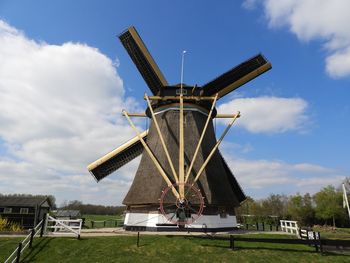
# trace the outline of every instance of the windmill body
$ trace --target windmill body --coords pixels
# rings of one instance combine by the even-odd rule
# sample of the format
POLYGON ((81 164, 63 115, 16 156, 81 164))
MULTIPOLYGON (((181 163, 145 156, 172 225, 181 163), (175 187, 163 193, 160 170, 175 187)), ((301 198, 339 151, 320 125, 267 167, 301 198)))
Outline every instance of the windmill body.
POLYGON ((123 202, 127 207, 124 225, 125 229, 138 231, 145 230, 167 231, 171 230, 202 231, 218 231, 234 229, 237 225, 234 209, 246 199, 245 195, 217 147, 221 140, 217 141, 213 123, 213 119, 219 117, 230 117, 236 119, 238 115, 219 116, 216 112, 215 103, 218 99, 271 68, 271 64, 260 54, 241 64, 201 87, 181 84, 172 86, 168 84, 135 29, 132 27, 123 33, 119 37, 150 89, 153 96, 146 97, 149 106, 144 114, 130 114, 124 112, 131 124, 130 116, 144 116, 151 119, 149 130, 142 132, 137 132, 137 136, 110 153, 89 165, 88 169, 98 181, 104 178, 141 154, 141 161, 132 184, 123 202))

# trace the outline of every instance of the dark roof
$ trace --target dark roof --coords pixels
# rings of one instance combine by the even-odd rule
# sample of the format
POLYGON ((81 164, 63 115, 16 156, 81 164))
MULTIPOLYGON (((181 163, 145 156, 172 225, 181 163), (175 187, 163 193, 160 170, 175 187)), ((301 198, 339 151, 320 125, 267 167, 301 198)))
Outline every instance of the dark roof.
POLYGON ((80 217, 81 215, 79 210, 58 210, 56 214, 56 217, 80 217))
POLYGON ((35 197, 29 196, 31 197, 21 196, 0 196, 0 207, 13 206, 21 206, 34 207, 38 205, 42 205, 46 200, 46 206, 50 206, 49 202, 47 197, 35 197))
MULTIPOLYGON (((205 205, 232 207, 238 207, 242 201, 246 198, 237 181, 225 162, 219 151, 216 151, 211 158, 199 179, 194 186, 199 189, 205 200, 205 205)), ((148 154, 144 153, 132 184, 122 204, 133 206, 134 205, 159 204, 159 199, 163 191, 167 185, 154 164, 148 154)), ((175 110, 169 110, 156 115, 157 120, 166 145, 168 146, 168 150, 174 164, 178 164, 179 149, 178 145, 179 123, 179 111, 175 110)), ((188 166, 191 162, 198 142, 207 119, 207 116, 197 111, 190 111, 185 111, 184 117, 185 127, 184 135, 185 145, 185 161, 188 166)), ((189 183, 194 180, 199 170, 216 143, 216 137, 212 119, 208 125, 205 135, 189 178, 189 183)), ((173 183, 175 181, 161 143, 153 121, 152 121, 147 138, 147 144, 173 183)))

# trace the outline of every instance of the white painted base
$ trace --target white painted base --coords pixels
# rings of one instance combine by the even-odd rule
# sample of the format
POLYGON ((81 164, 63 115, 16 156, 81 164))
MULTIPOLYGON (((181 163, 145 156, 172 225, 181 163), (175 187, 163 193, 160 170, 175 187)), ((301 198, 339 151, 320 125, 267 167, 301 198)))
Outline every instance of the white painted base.
MULTIPOLYGON (((131 213, 127 212, 125 218, 124 222, 124 226, 137 227, 156 228, 156 229, 173 227, 178 228, 177 226, 167 220, 162 214, 153 212, 147 213, 131 213)), ((220 217, 220 215, 203 215, 198 218, 195 222, 189 225, 185 225, 185 228, 205 229, 233 228, 237 227, 237 223, 236 216, 228 215, 224 218, 220 217)))

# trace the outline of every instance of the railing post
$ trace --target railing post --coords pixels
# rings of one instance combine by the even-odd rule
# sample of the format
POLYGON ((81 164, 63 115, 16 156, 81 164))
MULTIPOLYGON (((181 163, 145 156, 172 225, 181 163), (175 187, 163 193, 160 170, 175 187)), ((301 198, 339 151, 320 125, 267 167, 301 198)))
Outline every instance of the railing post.
POLYGON ((259 228, 259 224, 260 223, 256 222, 256 229, 258 232, 259 228))
POLYGON ((17 249, 16 263, 19 263, 20 261, 21 252, 22 248, 22 242, 20 242, 17 249))
POLYGON ((316 239, 316 235, 314 231, 313 232, 313 240, 316 252, 320 251, 319 250, 318 245, 318 241, 316 239))
POLYGON ((230 235, 230 247, 233 251, 234 249, 234 239, 233 235, 230 235))
POLYGON ((43 217, 42 222, 40 234, 40 238, 41 237, 43 236, 46 225, 47 218, 47 214, 45 213, 43 217))
POLYGON ((140 232, 138 232, 137 237, 137 247, 139 247, 139 242, 140 232))
POLYGON ((318 233, 318 236, 319 240, 318 238, 319 241, 320 253, 323 254, 323 249, 322 242, 320 234, 320 232, 316 232, 318 233))
POLYGON ((29 248, 32 248, 33 239, 35 234, 35 230, 34 227, 31 231, 30 241, 29 244, 29 248))

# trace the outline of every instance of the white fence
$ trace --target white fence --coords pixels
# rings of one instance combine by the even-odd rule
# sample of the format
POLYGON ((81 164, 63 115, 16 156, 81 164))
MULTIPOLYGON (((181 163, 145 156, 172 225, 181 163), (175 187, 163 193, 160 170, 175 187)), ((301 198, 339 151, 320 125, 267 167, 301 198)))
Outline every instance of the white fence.
POLYGON ((13 252, 6 260, 5 263, 10 263, 19 262, 21 254, 22 254, 27 247, 31 247, 32 246, 33 238, 37 236, 41 231, 43 222, 43 220, 39 222, 39 223, 35 228, 31 230, 30 234, 27 235, 24 240, 20 242, 18 246, 13 252))
POLYGON ((33 240, 40 232, 40 236, 47 235, 72 235, 80 238, 81 229, 82 225, 82 219, 72 220, 58 220, 52 217, 47 214, 44 218, 35 228, 30 231, 30 234, 27 235, 24 240, 20 242, 18 246, 6 260, 5 263, 9 263, 20 262, 21 255, 27 247, 32 247, 33 240))
POLYGON ((281 220, 280 219, 281 231, 283 231, 288 233, 292 233, 298 235, 299 235, 299 228, 297 222, 298 221, 281 220))

